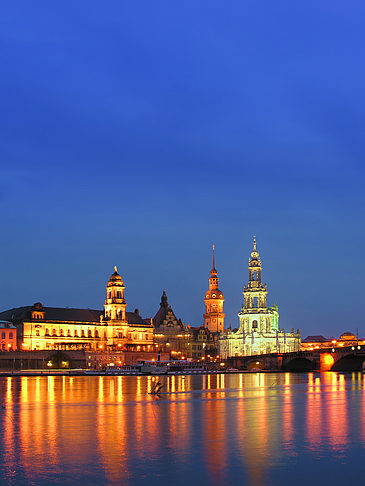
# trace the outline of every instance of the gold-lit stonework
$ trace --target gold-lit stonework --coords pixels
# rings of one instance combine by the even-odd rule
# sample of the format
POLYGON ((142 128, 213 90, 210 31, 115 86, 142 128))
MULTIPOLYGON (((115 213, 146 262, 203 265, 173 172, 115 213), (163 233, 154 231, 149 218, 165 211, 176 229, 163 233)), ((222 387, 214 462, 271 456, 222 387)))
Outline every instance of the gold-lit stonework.
POLYGON ((299 330, 295 333, 293 328, 289 333, 279 327, 279 315, 277 306, 267 307, 267 285, 262 283, 261 279, 262 267, 261 260, 257 250, 256 239, 254 236, 253 247, 249 261, 249 281, 247 286, 244 286, 244 303, 241 311, 238 315, 240 325, 239 329, 235 331, 229 330, 219 338, 219 353, 222 358, 230 356, 242 356, 279 352, 289 352, 299 350, 300 344, 300 334, 299 330))
POLYGON ((209 290, 206 292, 204 300, 206 310, 204 316, 204 324, 207 329, 211 332, 215 333, 219 332, 219 333, 223 332, 224 326, 224 319, 225 315, 223 312, 223 308, 224 298, 223 293, 219 290, 218 286, 219 280, 217 275, 217 271, 215 267, 215 261, 214 244, 213 247, 213 264, 212 269, 210 272, 211 276, 209 279, 209 290))
POLYGON ((75 350, 80 349, 104 351, 108 350, 129 351, 153 351, 153 327, 151 323, 140 316, 137 309, 133 312, 126 312, 126 302, 124 296, 125 285, 115 266, 115 270, 107 283, 107 294, 103 310, 43 307, 42 303, 37 303, 32 306, 16 308, 0 313, 0 319, 6 319, 16 325, 18 332, 18 349, 25 350, 75 350))

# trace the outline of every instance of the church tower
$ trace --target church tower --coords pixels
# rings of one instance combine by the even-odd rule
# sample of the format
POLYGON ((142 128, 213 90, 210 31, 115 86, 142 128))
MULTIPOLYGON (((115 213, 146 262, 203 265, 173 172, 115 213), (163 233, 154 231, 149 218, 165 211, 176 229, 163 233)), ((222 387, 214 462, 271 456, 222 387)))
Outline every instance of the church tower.
POLYGON ((249 279, 248 284, 244 286, 244 304, 242 310, 239 314, 241 326, 246 334, 253 332, 270 332, 274 329, 277 330, 278 316, 277 310, 267 307, 267 285, 262 283, 261 278, 262 266, 256 243, 256 237, 253 238, 253 250, 250 257, 248 266, 249 274, 249 279))
POLYGON ((223 304, 224 300, 223 293, 219 290, 218 285, 219 280, 217 275, 217 271, 215 267, 215 261, 214 244, 213 247, 213 264, 212 269, 210 272, 211 276, 209 279, 209 290, 206 292, 204 301, 206 310, 204 316, 204 326, 212 332, 223 332, 224 326, 224 319, 225 315, 223 312, 223 304))
POLYGON ((121 277, 117 271, 116 265, 114 268, 114 272, 111 276, 107 284, 107 297, 105 301, 105 316, 111 320, 126 321, 126 302, 124 296, 125 285, 121 277))

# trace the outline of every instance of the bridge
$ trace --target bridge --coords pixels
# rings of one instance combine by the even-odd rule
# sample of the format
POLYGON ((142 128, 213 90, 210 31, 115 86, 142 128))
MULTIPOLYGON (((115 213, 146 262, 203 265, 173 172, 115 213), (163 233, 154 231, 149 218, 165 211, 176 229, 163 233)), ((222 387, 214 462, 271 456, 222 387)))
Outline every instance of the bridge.
POLYGON ((362 371, 365 360, 365 346, 356 346, 328 348, 317 349, 309 351, 302 351, 286 353, 279 353, 263 354, 251 356, 238 356, 226 358, 228 366, 241 370, 260 370, 285 371, 362 371))

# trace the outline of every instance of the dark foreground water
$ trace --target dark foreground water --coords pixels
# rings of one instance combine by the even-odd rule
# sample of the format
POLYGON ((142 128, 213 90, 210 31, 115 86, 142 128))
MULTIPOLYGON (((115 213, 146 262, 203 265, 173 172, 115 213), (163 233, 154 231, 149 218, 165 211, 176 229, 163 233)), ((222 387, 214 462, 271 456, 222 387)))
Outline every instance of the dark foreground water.
POLYGON ((0 378, 1 421, 0 434, 0 485, 101 485, 105 484, 136 485, 296 485, 364 485, 365 457, 365 377, 359 373, 347 374, 325 373, 321 374, 250 374, 161 377, 165 393, 159 399, 148 394, 152 384, 152 377, 28 377, 0 378))

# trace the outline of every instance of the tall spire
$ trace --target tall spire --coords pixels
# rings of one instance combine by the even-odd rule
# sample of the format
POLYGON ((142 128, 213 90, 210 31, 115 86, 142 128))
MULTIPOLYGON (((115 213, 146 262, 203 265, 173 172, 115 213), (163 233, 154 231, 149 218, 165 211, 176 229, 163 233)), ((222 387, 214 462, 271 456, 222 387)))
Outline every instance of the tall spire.
POLYGON ((256 240, 256 236, 253 236, 253 251, 251 253, 251 260, 260 260, 259 258, 259 254, 257 250, 256 240))
POLYGON ((215 246, 213 243, 213 264, 211 272, 210 270, 211 276, 211 278, 216 278, 217 276, 217 271, 215 267, 215 246))

